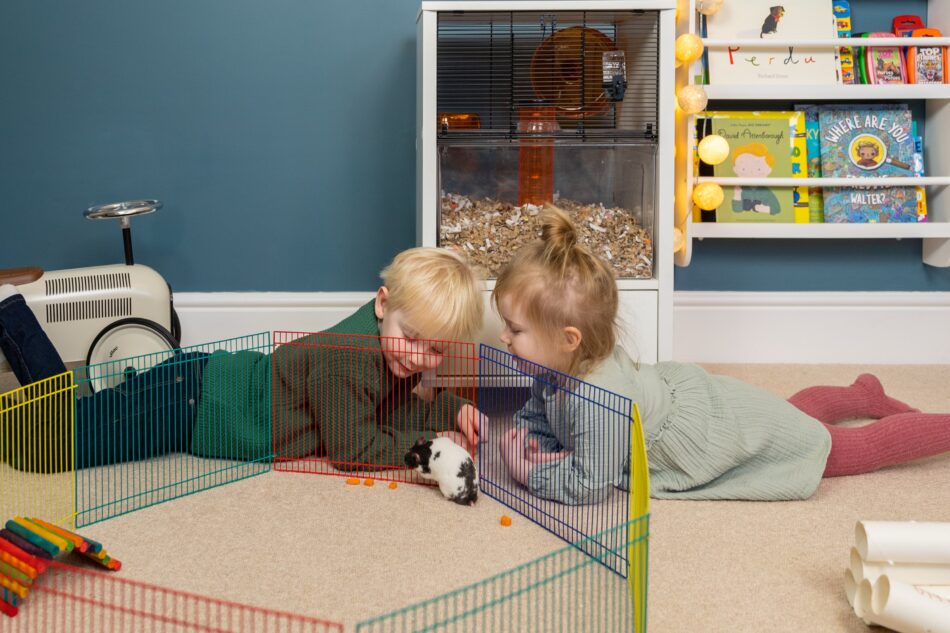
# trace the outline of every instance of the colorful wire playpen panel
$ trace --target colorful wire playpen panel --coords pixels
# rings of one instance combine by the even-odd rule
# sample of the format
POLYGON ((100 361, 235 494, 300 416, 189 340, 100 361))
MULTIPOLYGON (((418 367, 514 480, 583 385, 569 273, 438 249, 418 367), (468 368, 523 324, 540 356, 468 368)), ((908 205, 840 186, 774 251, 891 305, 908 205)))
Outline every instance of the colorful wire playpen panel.
MULTIPOLYGON (((358 418, 406 441, 421 428, 442 433, 459 431, 454 415, 460 396, 475 402, 491 421, 481 429, 483 443, 478 452, 482 491, 572 544, 568 547, 472 585, 358 624, 357 631, 645 631, 649 532, 647 462, 638 412, 630 400, 483 345, 477 358, 472 344, 278 332, 272 338, 265 333, 86 367, 0 396, 0 446, 7 464, 0 465, 3 484, 0 500, 4 515, 38 515, 81 526, 267 471, 273 459, 277 470, 332 474, 370 471, 378 478, 417 482, 415 475, 404 467, 397 441, 379 449, 376 460, 354 458, 366 445, 333 423, 318 435, 300 434, 300 425, 311 426, 312 407, 324 407, 323 420, 358 418), (595 503, 569 505, 539 500, 507 475, 497 449, 499 437, 516 423, 533 386, 561 391, 545 413, 554 421, 569 413, 614 432, 608 441, 630 447, 629 494, 618 488, 595 503), (407 371, 426 365, 421 382, 396 378, 379 361, 393 358, 407 371), (368 411, 348 403, 369 390, 376 404, 368 411), (288 376, 327 376, 325 380, 288 380, 288 376), (54 431, 44 441, 37 422, 54 431), (449 365, 451 377, 437 373, 449 365), (335 447, 335 460, 326 447, 335 447)), ((19 630, 304 631, 343 631, 342 625, 198 596, 65 566, 33 586, 32 619, 18 619, 19 630)))
POLYGON ((405 453, 422 434, 451 433, 456 441, 463 442, 458 421, 459 408, 463 401, 474 402, 477 361, 472 343, 327 333, 279 332, 274 333, 275 352, 272 366, 274 390, 274 470, 333 475, 371 474, 374 478, 404 482, 426 483, 405 465, 405 453), (454 387, 439 372, 440 367, 452 366, 454 387))
POLYGON ((226 601, 148 584, 101 572, 76 567, 53 561, 49 569, 33 583, 28 603, 23 604, 19 614, 13 619, 0 617, 0 628, 11 633, 122 633, 131 632, 204 633, 344 633, 342 624, 295 614, 226 601))
POLYGON ((259 333, 165 352, 115 360, 75 369, 79 397, 76 401, 76 526, 83 526, 169 500, 259 474, 270 470, 270 333, 259 333))
POLYGON ((74 436, 73 400, 76 387, 70 371, 0 394, 0 519, 19 515, 49 517, 60 523, 71 524, 75 513, 74 436))
POLYGON ((604 552, 590 552, 623 577, 627 577, 627 553, 619 542, 600 542, 594 536, 613 539, 625 538, 620 532, 610 529, 631 519, 626 477, 618 477, 617 473, 628 472, 633 404, 631 400, 570 376, 524 360, 487 345, 480 345, 479 408, 493 420, 486 434, 487 441, 479 456, 480 487, 483 492, 569 542, 590 540, 584 547, 602 547, 604 552), (512 429, 528 429, 530 438, 536 438, 542 451, 562 450, 571 441, 570 436, 581 438, 570 448, 573 453, 555 467, 554 463, 532 466, 528 484, 539 487, 541 478, 549 479, 533 493, 513 479, 498 446, 512 429), (544 474, 539 478, 536 472, 539 468, 544 474))

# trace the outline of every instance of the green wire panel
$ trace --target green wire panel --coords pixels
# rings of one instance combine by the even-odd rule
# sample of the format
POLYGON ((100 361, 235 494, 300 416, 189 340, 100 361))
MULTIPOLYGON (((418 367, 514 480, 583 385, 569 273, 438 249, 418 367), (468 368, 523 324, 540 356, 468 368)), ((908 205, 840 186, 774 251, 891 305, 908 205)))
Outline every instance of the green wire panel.
POLYGON ((603 543, 619 543, 623 549, 647 550, 650 515, 645 515, 594 536, 577 542, 513 569, 435 598, 359 623, 356 629, 357 633, 381 633, 464 632, 521 633, 526 631, 603 633, 624 632, 643 633, 646 629, 646 609, 635 612, 635 600, 640 604, 646 604, 646 569, 625 580, 609 568, 608 556, 621 553, 604 551, 599 545, 603 543), (603 556, 591 556, 590 551, 602 552, 603 556))
POLYGON ((74 437, 73 394, 76 388, 72 373, 66 372, 5 393, 0 395, 0 521, 17 516, 36 516, 61 525, 72 525, 74 513, 74 467, 72 446, 74 437))
POLYGON ((266 332, 163 352, 116 360, 76 369, 78 396, 75 406, 76 432, 75 450, 77 526, 87 525, 142 508, 266 472, 271 464, 271 395, 270 370, 271 336, 266 332))

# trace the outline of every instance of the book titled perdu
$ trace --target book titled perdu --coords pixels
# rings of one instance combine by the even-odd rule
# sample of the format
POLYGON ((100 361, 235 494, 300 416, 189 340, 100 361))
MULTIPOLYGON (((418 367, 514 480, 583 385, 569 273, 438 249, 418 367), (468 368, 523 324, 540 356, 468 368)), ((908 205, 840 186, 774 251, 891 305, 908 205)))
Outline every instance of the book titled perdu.
MULTIPOLYGON (((821 171, 824 177, 912 177, 920 172, 919 157, 915 155, 912 114, 906 109, 876 109, 872 110, 824 110, 820 112, 821 171)), ((824 188, 824 208, 825 222, 914 222, 927 220, 921 187, 872 187, 824 188)))
POLYGON ((706 29, 709 38, 729 41, 740 40, 760 40, 765 44, 771 39, 802 40, 801 44, 790 47, 781 46, 735 45, 724 47, 712 47, 708 50, 709 80, 712 85, 761 85, 763 94, 767 93, 769 85, 837 84, 837 60, 833 47, 808 45, 807 39, 836 38, 837 29, 831 0, 797 0, 781 3, 774 0, 737 0, 724 3, 720 10, 707 18, 706 29))

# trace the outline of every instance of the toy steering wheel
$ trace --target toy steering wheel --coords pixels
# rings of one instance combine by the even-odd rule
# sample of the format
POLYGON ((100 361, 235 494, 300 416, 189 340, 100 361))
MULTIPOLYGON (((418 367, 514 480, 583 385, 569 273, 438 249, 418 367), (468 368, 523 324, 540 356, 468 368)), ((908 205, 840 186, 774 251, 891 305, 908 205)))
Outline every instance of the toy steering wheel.
POLYGON ((103 219, 126 218, 137 215, 142 215, 150 213, 162 208, 163 204, 157 200, 135 200, 94 206, 89 208, 84 212, 84 216, 90 219, 103 219))
POLYGON ((137 215, 143 215, 151 213, 159 209, 164 205, 158 200, 145 199, 99 205, 88 208, 84 213, 85 218, 97 220, 104 219, 119 219, 123 235, 125 258, 125 263, 130 266, 134 264, 131 239, 130 218, 137 215))

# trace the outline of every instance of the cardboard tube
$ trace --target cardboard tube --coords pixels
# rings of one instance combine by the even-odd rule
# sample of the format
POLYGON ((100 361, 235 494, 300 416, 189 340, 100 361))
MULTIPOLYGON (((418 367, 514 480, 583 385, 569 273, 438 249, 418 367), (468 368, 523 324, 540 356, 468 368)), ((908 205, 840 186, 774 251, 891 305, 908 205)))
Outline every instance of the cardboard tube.
POLYGON ((873 585, 871 601, 871 616, 873 621, 901 632, 912 633, 950 633, 950 601, 903 582, 891 579, 886 575, 882 575, 873 585))
POLYGON ((857 583, 851 570, 852 569, 846 569, 844 573, 844 585, 845 593, 850 606, 854 606, 855 595, 857 590, 857 583))
POLYGON ((939 585, 950 584, 950 564, 901 563, 891 562, 868 562, 862 559, 861 555, 856 547, 852 547, 850 553, 850 570, 857 584, 863 579, 869 580, 873 584, 882 574, 888 574, 891 578, 915 585, 939 585))
POLYGON ((950 523, 904 521, 859 521, 855 527, 855 543, 863 561, 883 561, 906 563, 950 564, 950 523))

